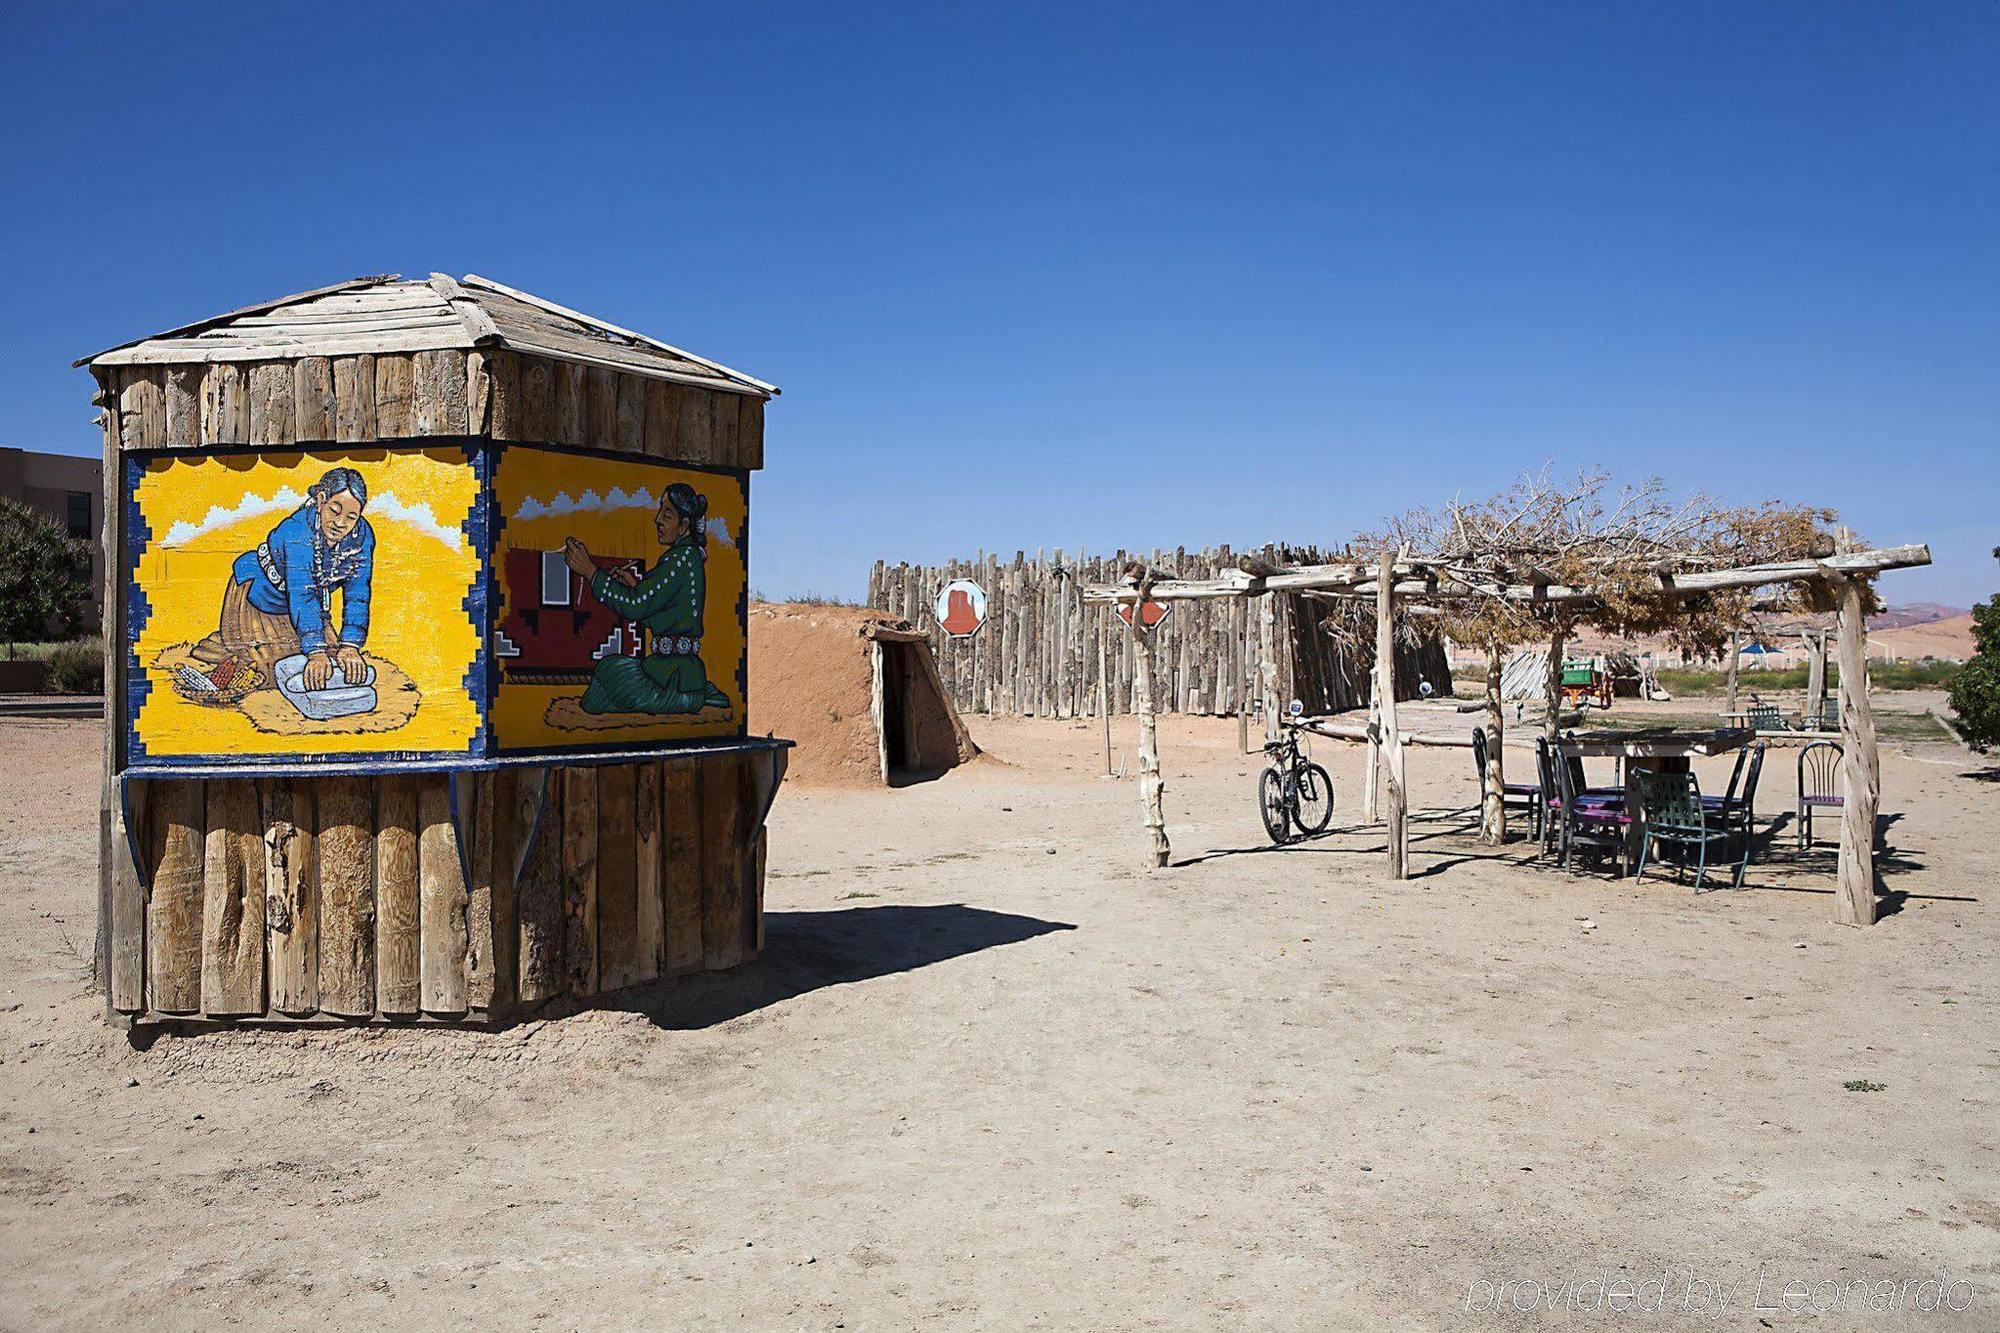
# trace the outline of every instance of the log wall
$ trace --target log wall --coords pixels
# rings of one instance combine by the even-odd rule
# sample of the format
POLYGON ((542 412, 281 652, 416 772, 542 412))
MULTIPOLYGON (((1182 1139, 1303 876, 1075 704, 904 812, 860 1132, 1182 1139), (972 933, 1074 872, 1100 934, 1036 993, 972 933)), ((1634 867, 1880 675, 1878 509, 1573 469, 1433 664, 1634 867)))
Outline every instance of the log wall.
MULTIPOLYGON (((929 566, 877 561, 869 573, 867 605, 897 615, 929 634, 942 680, 959 710, 1010 715, 1070 717, 1096 714, 1101 658, 1112 713, 1132 712, 1135 657, 1112 608, 1080 604, 1078 584, 1113 582, 1135 556, 1016 551, 1010 562, 991 554, 929 566), (934 602, 944 584, 960 577, 978 582, 988 595, 987 621, 975 636, 951 639, 936 625, 934 602)), ((1223 714, 1262 708, 1261 663, 1271 662, 1276 699, 1300 698, 1315 715, 1363 707, 1369 701, 1374 645, 1373 605, 1279 595, 1176 602, 1156 631, 1153 690, 1159 711, 1223 714)), ((1155 551, 1144 557, 1155 568, 1179 578, 1208 578, 1235 567, 1239 553, 1273 562, 1318 563, 1339 557, 1312 547, 1270 546, 1242 553, 1223 546, 1201 551, 1155 551)), ((1434 635, 1415 638, 1397 652, 1398 698, 1416 698, 1422 680, 1447 693, 1450 679, 1444 644, 1434 635)))
MULTIPOLYGON (((680 973, 734 967, 762 948, 763 813, 779 775, 774 754, 703 756, 591 767, 555 764, 459 775, 457 839, 445 775, 133 781, 129 843, 117 777, 118 707, 106 717, 98 964, 113 1020, 485 1020, 505 1018, 562 996, 583 997, 680 973)), ((762 466, 764 401, 499 349, 299 358, 292 361, 96 368, 106 452, 106 697, 127 697, 121 449, 250 444, 289 447, 429 436, 485 436, 640 452, 660 459, 750 469, 762 466)))

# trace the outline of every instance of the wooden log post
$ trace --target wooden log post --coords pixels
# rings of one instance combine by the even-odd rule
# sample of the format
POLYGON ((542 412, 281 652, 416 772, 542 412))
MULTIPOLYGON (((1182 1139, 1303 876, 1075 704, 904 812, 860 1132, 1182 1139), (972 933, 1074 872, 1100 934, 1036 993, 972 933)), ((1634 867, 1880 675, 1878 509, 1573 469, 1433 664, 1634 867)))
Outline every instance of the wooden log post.
POLYGON ((563 811, 562 836, 562 882, 564 887, 565 955, 568 993, 584 998, 598 991, 597 914, 597 769, 565 766, 553 775, 561 784, 563 811))
POLYGON ((466 964, 468 886, 447 783, 442 775, 427 775, 420 783, 418 794, 419 919, 420 953, 419 965, 420 1003, 425 1013, 452 1015, 464 1014, 468 1007, 466 964))
POLYGON ((1726 711, 1734 713, 1738 708, 1740 659, 1741 655, 1741 632, 1731 632, 1729 648, 1730 657, 1726 669, 1726 711))
POLYGON ((1276 660, 1276 597, 1267 593, 1259 597, 1259 672, 1265 740, 1267 744, 1277 739, 1279 726, 1278 671, 1276 660))
POLYGON ((265 793, 262 820, 265 865, 267 964, 270 1011, 291 1016, 308 1016, 318 1011, 318 880, 313 789, 309 781, 281 779, 271 784, 265 793))
POLYGON ((564 830, 561 769, 551 768, 510 770, 511 845, 506 850, 506 866, 512 877, 518 932, 518 999, 525 1003, 540 1003, 566 991, 565 950, 567 933, 562 868, 564 830))
POLYGON ((225 779, 211 783, 207 798, 204 892, 205 897, 202 972, 202 1010, 209 1016, 262 1015, 265 1005, 264 863, 255 783, 247 779, 225 779))
POLYGON ((169 1013, 194 1013, 200 1010, 205 839, 204 783, 178 780, 160 783, 150 812, 152 880, 148 897, 146 952, 148 967, 147 999, 151 1010, 169 1013))
POLYGON ((378 1012, 387 1016, 411 1016, 420 1012, 420 907, 417 779, 407 776, 383 777, 378 792, 376 855, 376 1000, 378 1012))
POLYGON ((1485 727, 1487 734, 1486 760, 1482 776, 1481 841, 1491 845, 1504 845, 1507 835, 1503 749, 1504 725, 1502 702, 1503 657, 1500 644, 1492 643, 1487 646, 1485 690, 1485 727))
MULTIPOLYGON (((1381 718, 1379 692, 1371 687, 1363 788, 1362 822, 1371 826, 1380 820, 1381 736, 1381 718)), ((1377 677, 1372 667, 1369 674, 1371 681, 1377 677)))
POLYGON ((700 970, 704 958, 701 823, 702 764, 695 758, 663 761, 661 768, 661 846, 667 974, 674 975, 700 970))
POLYGON ((1110 718, 1110 700, 1108 680, 1108 666, 1109 658, 1108 645, 1110 616, 1107 611, 1100 619, 1098 637, 1098 708, 1102 733, 1105 776, 1113 774, 1113 753, 1110 718))
POLYGON ((599 991, 619 990, 637 982, 641 972, 638 917, 637 832, 635 817, 637 774, 635 765, 615 764, 598 768, 597 845, 599 991))
POLYGON ((1879 795, 1879 760, 1876 731, 1869 694, 1865 616, 1868 584, 1860 578, 1848 578, 1838 584, 1838 644, 1840 668, 1843 799, 1835 918, 1845 925, 1871 925, 1876 921, 1875 836, 1879 795))
POLYGON ((650 982, 664 973, 666 962, 665 903, 663 880, 661 786, 661 765, 655 761, 636 766, 634 791, 635 849, 635 880, 637 947, 636 982, 650 982))
POLYGON ((1149 565, 1140 574, 1127 630, 1134 657, 1134 710, 1138 714, 1140 785, 1146 826, 1150 834, 1149 867, 1167 867, 1172 853, 1164 818, 1164 784, 1160 768, 1153 685, 1152 636, 1143 626, 1143 609, 1153 584, 1153 572, 1149 565))
POLYGON ((1815 730, 1819 728, 1827 695, 1827 669, 1828 647, 1826 632, 1817 630, 1807 634, 1808 660, 1808 675, 1804 710, 1804 721, 1809 729, 1815 730))
POLYGON ((1561 728, 1563 657, 1566 644, 1566 629, 1559 622, 1551 633, 1545 683, 1545 711, 1544 734, 1553 742, 1559 735, 1561 728))
POLYGON ((1250 684, 1246 679, 1250 673, 1250 599, 1239 596, 1230 605, 1230 687, 1236 695, 1236 749, 1243 755, 1250 753, 1250 684))
POLYGON ((376 1012, 375 939, 375 865, 373 793, 367 778, 343 776, 320 780, 317 792, 317 870, 319 882, 319 984, 321 1012, 345 1017, 372 1017, 376 1012))
POLYGON ((1407 795, 1405 786, 1404 751, 1400 741, 1395 694, 1394 601, 1395 554, 1384 552, 1380 566, 1376 605, 1377 633, 1376 690, 1379 706, 1381 745, 1384 763, 1389 869, 1392 878, 1400 880, 1408 877, 1407 795))

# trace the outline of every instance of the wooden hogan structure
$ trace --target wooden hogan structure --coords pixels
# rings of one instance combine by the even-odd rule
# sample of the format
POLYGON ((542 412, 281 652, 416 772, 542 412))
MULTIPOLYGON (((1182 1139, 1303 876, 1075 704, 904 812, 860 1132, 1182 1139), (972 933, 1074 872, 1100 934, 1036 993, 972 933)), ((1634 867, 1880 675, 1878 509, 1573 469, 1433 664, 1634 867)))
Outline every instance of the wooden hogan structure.
MULTIPOLYGON (((1676 568, 1664 561, 1655 577, 1657 595, 1665 598, 1802 583, 1818 584, 1836 604, 1844 799, 1836 903, 1836 918, 1845 924, 1871 925, 1876 918, 1875 850, 1881 778, 1876 733, 1869 695, 1865 620, 1870 582, 1884 571, 1930 564, 1927 546, 1908 545, 1733 568, 1676 568)), ((1533 578, 1495 582, 1454 562, 1415 557, 1403 549, 1368 560, 1313 564, 1275 564, 1248 557, 1212 578, 1175 579, 1145 562, 1132 563, 1115 582, 1092 583, 1082 593, 1086 605, 1267 600, 1284 591, 1373 604, 1377 629, 1375 669, 1378 681, 1394 680, 1397 612, 1481 596, 1532 606, 1586 608, 1602 599, 1600 590, 1533 578)), ((1379 771, 1390 877, 1407 878, 1409 850, 1404 740, 1399 732, 1395 689, 1378 690, 1366 736, 1370 749, 1370 794, 1379 771)), ((1130 630, 1137 666, 1136 710, 1141 718, 1141 789, 1154 866, 1169 862, 1145 633, 1134 617, 1130 630)), ((1549 671, 1550 725, 1554 726, 1560 671, 1549 671)), ((1501 780, 1498 764, 1488 762, 1488 800, 1501 780)), ((1560 664, 1562 643, 1558 635, 1549 659, 1560 664)))
POLYGON ((669 975, 734 967, 761 951, 766 815, 784 771, 787 742, 746 735, 741 658, 748 474, 762 467, 768 384, 669 345, 486 279, 368 277, 253 305, 89 356, 103 426, 107 588, 99 968, 111 1021, 502 1021, 561 997, 586 998, 669 975), (554 696, 585 689, 515 678, 500 629, 499 548, 525 531, 530 513, 553 514, 599 550, 542 542, 551 602, 638 581, 645 563, 687 578, 675 605, 685 624, 628 608, 629 632, 584 657, 585 668, 610 657, 632 690, 669 677, 700 710, 669 717, 554 696), (229 577, 201 584, 208 624, 194 664, 167 674, 149 645, 192 570, 233 558, 208 529, 256 513, 229 577), (233 601, 262 573, 290 602, 303 661, 324 633, 330 685, 231 643, 232 625, 282 625, 286 612, 233 601), (311 570, 280 552, 287 513, 310 535, 311 570), (263 714, 226 706, 246 679, 265 685, 263 714), (368 521, 345 532, 325 517, 330 494, 368 521), (366 627, 368 553, 356 533, 372 533, 374 628, 366 627), (187 521, 168 530, 151 506, 186 503, 187 521), (421 478, 443 478, 462 499, 420 490, 421 478), (201 510, 201 488, 242 501, 201 510), (299 590, 306 577, 322 590, 317 612, 299 590), (650 653, 676 671, 645 678, 650 653), (533 498, 552 489, 573 514, 533 498), (425 614, 385 625, 397 606, 425 614))

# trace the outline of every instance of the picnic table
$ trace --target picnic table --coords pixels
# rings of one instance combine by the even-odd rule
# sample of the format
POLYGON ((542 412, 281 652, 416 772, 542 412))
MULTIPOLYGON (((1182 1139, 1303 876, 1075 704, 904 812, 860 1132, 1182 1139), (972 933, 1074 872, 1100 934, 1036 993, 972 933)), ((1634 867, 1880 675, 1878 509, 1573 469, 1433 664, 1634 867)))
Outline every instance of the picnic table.
POLYGON ((1577 757, 1619 757, 1625 766, 1624 800, 1628 819, 1625 861, 1628 868, 1635 863, 1644 839, 1644 811, 1637 782, 1632 780, 1632 771, 1642 769, 1660 772, 1688 772, 1693 756, 1710 757, 1731 753, 1755 741, 1758 734, 1745 726, 1710 729, 1655 728, 1639 730, 1604 729, 1563 733, 1557 741, 1563 753, 1577 757))
MULTIPOLYGON (((1787 725, 1787 731, 1764 734, 1818 736, 1839 735, 1838 725, 1830 726, 1816 725, 1802 709, 1780 710, 1787 725)), ((1750 710, 1721 711, 1719 716, 1741 726, 1747 727, 1752 715, 1750 710)))

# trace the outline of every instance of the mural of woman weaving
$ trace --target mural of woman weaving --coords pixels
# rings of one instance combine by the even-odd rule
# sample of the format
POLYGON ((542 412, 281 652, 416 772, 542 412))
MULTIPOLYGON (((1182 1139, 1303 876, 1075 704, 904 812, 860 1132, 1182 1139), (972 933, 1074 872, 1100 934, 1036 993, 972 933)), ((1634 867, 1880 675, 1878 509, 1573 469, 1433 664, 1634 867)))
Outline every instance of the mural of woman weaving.
POLYGON ((710 681, 700 655, 706 594, 706 498, 688 484, 676 482, 665 488, 653 520, 665 551, 645 573, 600 568, 584 544, 573 535, 564 541, 564 561, 605 607, 643 626, 650 634, 650 648, 643 658, 609 653, 598 660, 579 706, 587 714, 629 713, 658 715, 695 714, 706 708, 728 708, 729 699, 710 681))

